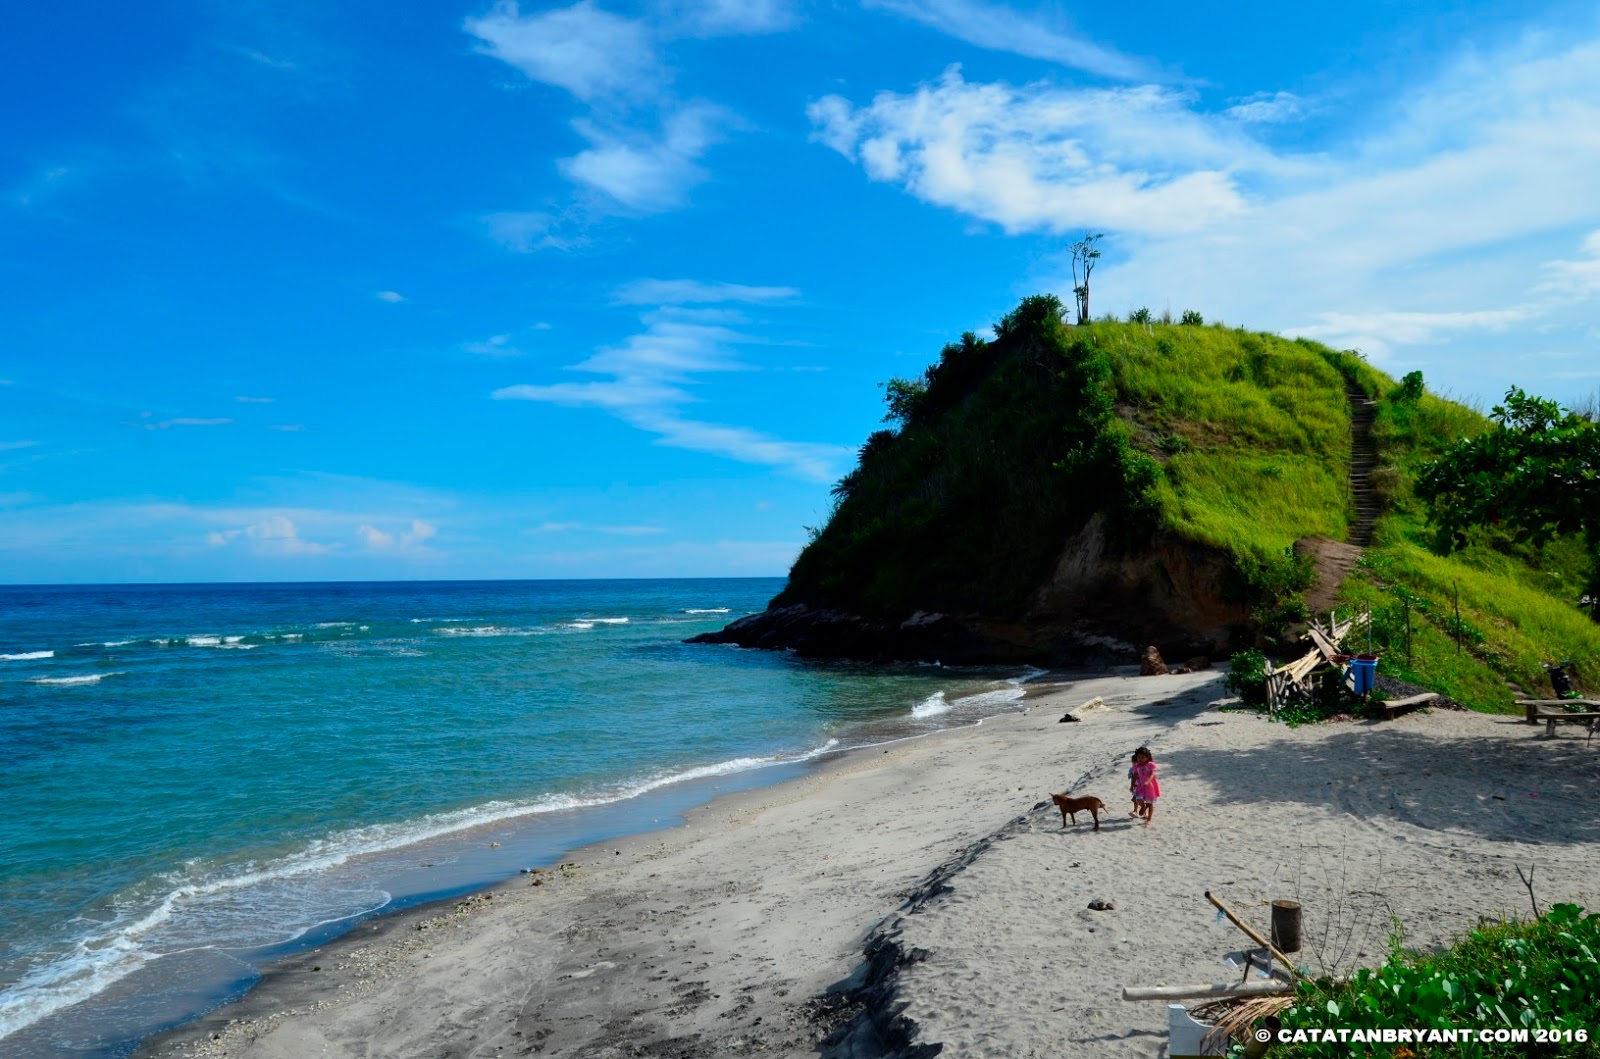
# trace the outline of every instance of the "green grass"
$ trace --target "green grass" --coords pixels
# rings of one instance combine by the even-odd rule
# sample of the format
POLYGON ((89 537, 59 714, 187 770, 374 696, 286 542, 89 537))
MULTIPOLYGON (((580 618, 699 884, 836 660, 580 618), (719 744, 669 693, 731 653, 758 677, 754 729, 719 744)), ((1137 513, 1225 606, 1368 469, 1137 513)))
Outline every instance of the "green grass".
POLYGON ((1164 464, 1165 476, 1156 488, 1164 525, 1183 537, 1231 552, 1243 567, 1275 562, 1301 537, 1318 534, 1342 539, 1349 525, 1350 501, 1346 470, 1350 452, 1348 407, 1337 370, 1313 347, 1272 336, 1229 329, 1165 325, 1095 324, 1092 330, 1110 354, 1119 412, 1134 425, 1137 444, 1164 464))

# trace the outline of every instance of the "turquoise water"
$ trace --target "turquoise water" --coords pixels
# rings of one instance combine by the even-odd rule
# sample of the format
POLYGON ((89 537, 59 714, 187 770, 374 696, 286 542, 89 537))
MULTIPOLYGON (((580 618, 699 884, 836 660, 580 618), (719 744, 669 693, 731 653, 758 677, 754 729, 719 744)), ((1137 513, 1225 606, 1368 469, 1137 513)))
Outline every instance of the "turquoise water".
POLYGON ((0 1018, 0 1049, 11 1055, 126 1055, 141 1036, 238 994, 273 956, 334 936, 367 915, 493 882, 585 842, 660 825, 720 789, 781 778, 825 750, 974 720, 1018 700, 1017 673, 825 666, 778 654, 680 642, 761 607, 783 584, 779 579, 0 588, 0 1018))

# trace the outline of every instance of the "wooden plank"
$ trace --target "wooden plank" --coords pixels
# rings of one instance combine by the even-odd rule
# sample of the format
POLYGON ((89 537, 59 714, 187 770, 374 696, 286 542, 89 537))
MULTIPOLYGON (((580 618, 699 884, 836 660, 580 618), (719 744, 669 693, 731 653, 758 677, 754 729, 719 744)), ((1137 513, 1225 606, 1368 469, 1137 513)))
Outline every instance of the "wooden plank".
POLYGON ((1336 645, 1318 628, 1312 626, 1310 630, 1311 639, 1320 652, 1323 659, 1330 663, 1334 663, 1335 657, 1338 653, 1336 645))

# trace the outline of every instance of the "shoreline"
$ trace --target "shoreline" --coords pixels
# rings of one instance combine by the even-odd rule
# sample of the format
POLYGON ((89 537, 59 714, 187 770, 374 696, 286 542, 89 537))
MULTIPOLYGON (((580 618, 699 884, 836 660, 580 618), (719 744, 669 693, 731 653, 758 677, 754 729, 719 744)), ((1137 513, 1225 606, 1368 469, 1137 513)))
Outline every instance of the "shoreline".
POLYGON ((1392 911, 1417 945, 1437 944, 1485 915, 1516 914, 1527 900, 1511 863, 1537 859, 1543 899, 1595 904, 1583 844, 1600 836, 1600 795, 1563 779, 1584 749, 1581 739, 1548 743, 1512 719, 1440 711, 1387 721, 1287 729, 1250 714, 1217 712, 1216 672, 1189 676, 1093 678, 1030 688, 1023 711, 896 742, 840 752, 797 779, 718 796, 674 827, 589 846, 563 858, 564 867, 513 880, 451 904, 424 906, 368 922, 326 946, 282 960, 241 1000, 144 1042, 137 1059, 395 1054, 910 1055, 935 1042, 960 1055, 1155 1055, 1166 1039, 1162 1006, 1119 1003, 1118 986, 1213 980, 1242 937, 1214 924, 1200 892, 1214 887, 1248 918, 1263 921, 1262 901, 1293 896, 1306 902, 1308 962, 1331 955, 1327 939, 1342 931, 1345 963, 1378 960, 1392 911), (1126 819, 1124 758, 1147 742, 1163 767, 1164 800, 1150 829, 1126 819), (1084 787, 1107 801, 1100 829, 1062 829, 1047 794, 1084 787), (1066 725, 1056 718, 1098 694, 1106 703, 1066 725), (1087 911, 1094 896, 1115 898, 1117 912, 1087 911))

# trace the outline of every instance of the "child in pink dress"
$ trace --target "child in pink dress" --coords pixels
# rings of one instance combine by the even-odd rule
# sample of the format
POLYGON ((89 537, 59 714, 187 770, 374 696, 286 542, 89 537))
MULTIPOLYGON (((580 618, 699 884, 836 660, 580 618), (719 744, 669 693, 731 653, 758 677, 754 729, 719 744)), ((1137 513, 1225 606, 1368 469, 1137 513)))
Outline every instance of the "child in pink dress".
POLYGON ((1153 817, 1154 804, 1160 796, 1160 787, 1156 774, 1157 768, 1150 750, 1146 747, 1140 747, 1134 752, 1132 772, 1134 800, 1141 805, 1144 822, 1147 826, 1153 817))

